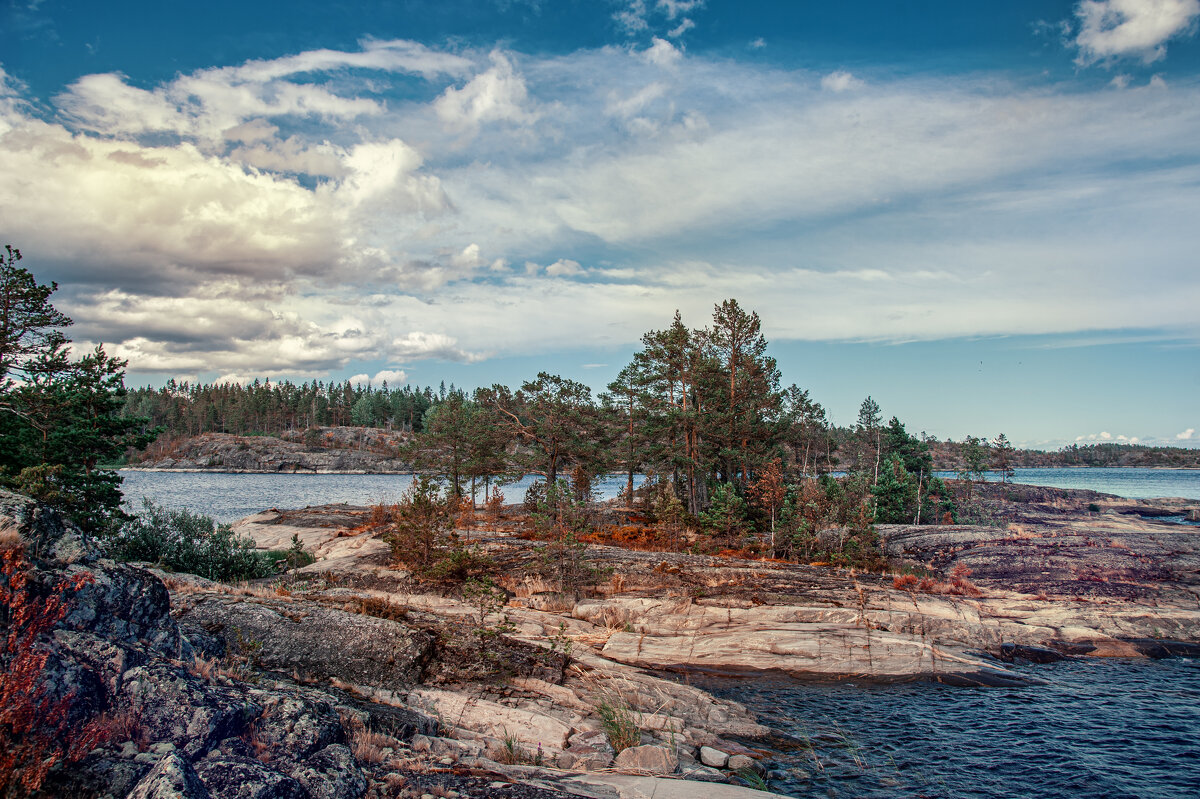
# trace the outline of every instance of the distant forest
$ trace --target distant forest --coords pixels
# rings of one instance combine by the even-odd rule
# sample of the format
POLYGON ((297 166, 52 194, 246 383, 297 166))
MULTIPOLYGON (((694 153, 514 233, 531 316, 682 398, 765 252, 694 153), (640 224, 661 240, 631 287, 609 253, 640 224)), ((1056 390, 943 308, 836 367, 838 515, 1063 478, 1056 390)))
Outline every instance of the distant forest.
MULTIPOLYGON (((160 440, 177 440, 208 433, 279 436, 325 427, 354 426, 408 433, 421 440, 439 405, 451 400, 443 424, 461 413, 462 406, 486 408, 485 418, 502 428, 515 421, 502 412, 516 410, 540 389, 568 390, 582 417, 592 418, 608 452, 588 451, 587 458, 593 466, 625 471, 631 458, 652 466, 654 429, 682 436, 680 446, 686 450, 690 431, 693 452, 664 457, 661 466, 687 459, 719 460, 737 450, 747 462, 731 468, 752 470, 776 454, 797 474, 816 474, 855 469, 882 456, 883 411, 868 396, 854 426, 831 425, 822 406, 796 385, 781 389, 774 361, 765 354, 766 342, 758 331, 758 318, 734 305, 717 307, 717 327, 695 332, 685 329, 677 316, 671 328, 646 334, 643 341, 649 345, 597 398, 588 387, 547 374, 515 391, 499 385, 469 393, 442 382, 437 388, 314 381, 297 384, 287 380, 212 384, 170 381, 163 387, 130 388, 125 396, 124 415, 141 420, 147 432, 158 431, 160 440), (705 439, 716 444, 705 456, 698 451, 705 439), (717 355, 722 336, 729 342, 717 355)), ((963 441, 941 441, 922 432, 918 440, 928 451, 934 470, 960 472, 970 467, 1008 468, 1093 466, 1156 467, 1200 467, 1200 449, 1107 443, 1068 446, 1056 451, 1007 449, 1007 440, 970 437, 963 441)), ((578 460, 564 451, 564 461, 578 460)))

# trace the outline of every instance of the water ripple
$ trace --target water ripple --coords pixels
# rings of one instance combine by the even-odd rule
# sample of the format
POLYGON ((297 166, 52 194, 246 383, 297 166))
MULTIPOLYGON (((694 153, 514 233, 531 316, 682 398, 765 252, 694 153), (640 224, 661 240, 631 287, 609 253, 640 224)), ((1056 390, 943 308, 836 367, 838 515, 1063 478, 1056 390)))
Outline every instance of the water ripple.
POLYGON ((812 748, 774 752, 771 767, 787 775, 770 783, 773 789, 798 797, 1037 797, 1103 797, 1110 799, 1196 795, 1200 781, 1200 664, 1187 658, 1162 661, 1126 660, 1083 660, 1023 668, 1051 683, 1018 689, 960 688, 921 683, 896 685, 814 684, 775 678, 759 680, 702 680, 701 686, 746 704, 773 728, 812 743, 812 748))

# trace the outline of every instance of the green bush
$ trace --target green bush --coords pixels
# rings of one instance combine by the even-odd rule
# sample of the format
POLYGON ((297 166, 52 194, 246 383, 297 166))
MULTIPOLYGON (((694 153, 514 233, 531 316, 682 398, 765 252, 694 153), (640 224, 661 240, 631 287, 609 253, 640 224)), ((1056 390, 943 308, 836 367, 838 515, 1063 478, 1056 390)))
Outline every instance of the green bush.
POLYGON ((142 512, 127 522, 108 542, 109 553, 118 560, 151 562, 173 571, 192 573, 212 580, 233 581, 268 576, 273 572, 272 563, 266 555, 256 549, 252 539, 237 535, 228 524, 217 525, 210 517, 183 509, 165 509, 144 498, 142 512))

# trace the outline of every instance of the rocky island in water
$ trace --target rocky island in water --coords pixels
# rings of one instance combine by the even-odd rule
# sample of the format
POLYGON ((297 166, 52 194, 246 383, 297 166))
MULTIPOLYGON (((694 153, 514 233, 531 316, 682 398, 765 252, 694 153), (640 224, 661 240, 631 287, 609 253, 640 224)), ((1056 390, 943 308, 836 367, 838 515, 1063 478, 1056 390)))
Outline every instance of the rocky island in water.
POLYGON ((548 548, 520 509, 504 506, 459 516, 455 531, 464 570, 483 562, 496 581, 422 579, 397 563, 387 539, 387 509, 340 505, 258 513, 234 526, 263 550, 304 549, 315 561, 280 576, 238 585, 107 560, 55 513, 13 493, 0 495, 9 628, 28 637, 9 666, 5 702, 25 705, 53 723, 23 744, 43 747, 38 795, 84 797, 381 797, 385 796, 608 797, 749 797, 768 787, 763 760, 773 734, 742 706, 689 685, 679 676, 782 673, 813 679, 930 680, 961 685, 1014 685, 1032 678, 1006 664, 1074 657, 1159 657, 1200 652, 1200 527, 1156 520, 1196 514, 1200 502, 1185 500, 1125 500, 1093 492, 994 485, 979 487, 994 516, 990 525, 879 526, 891 571, 875 573, 746 557, 665 551, 630 509, 606 503, 607 533, 586 544, 587 586, 567 593, 545 577, 548 548))

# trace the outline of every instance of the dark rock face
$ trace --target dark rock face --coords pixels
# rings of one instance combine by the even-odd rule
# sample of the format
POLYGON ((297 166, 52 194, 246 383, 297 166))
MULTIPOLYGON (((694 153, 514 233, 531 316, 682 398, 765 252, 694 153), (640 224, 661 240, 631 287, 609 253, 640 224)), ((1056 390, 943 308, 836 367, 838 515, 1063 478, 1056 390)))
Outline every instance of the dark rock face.
MULTIPOLYGON (((26 498, 0 491, 0 528, 15 528, 21 537, 28 578, 13 601, 31 601, 59 589, 63 606, 35 642, 40 664, 35 687, 64 710, 64 736, 97 729, 98 747, 70 758, 62 754, 34 795, 47 797, 165 799, 359 799, 368 784, 351 751, 333 697, 311 688, 253 687, 195 667, 195 648, 170 613, 170 596, 162 582, 148 571, 108 561, 57 515, 26 498)), ((330 647, 344 648, 339 663, 350 670, 343 678, 395 683, 412 681, 428 653, 429 640, 395 623, 364 617, 355 630, 337 611, 311 612, 320 629, 303 634, 298 622, 259 604, 236 611, 214 602, 204 617, 214 627, 232 630, 237 623, 266 642, 276 639, 272 624, 282 625, 281 644, 265 653, 274 665, 290 665, 306 647, 315 662, 332 656, 330 647), (375 655, 391 661, 368 668, 367 640, 377 635, 375 655), (352 629, 338 639, 332 632, 339 628, 352 629), (232 618, 220 621, 222 609, 232 618)), ((199 648, 207 653, 226 644, 221 635, 197 634, 199 648)), ((8 675, 12 653, 0 652, 0 674, 8 675)), ((10 608, 0 608, 0 622, 13 624, 10 608)))
POLYGON ((315 603, 262 599, 251 602, 243 599, 210 598, 202 601, 180 614, 180 620, 222 637, 228 649, 247 649, 261 667, 285 673, 297 671, 309 678, 326 679, 333 677, 358 684, 391 688, 415 684, 432 654, 432 641, 429 635, 394 621, 337 610, 315 603))
POLYGON ((211 795, 189 761, 178 753, 172 752, 161 758, 156 766, 142 779, 128 796, 128 799, 210 799, 211 795))
POLYGON ((251 757, 216 751, 196 764, 196 773, 215 798, 224 799, 309 799, 309 794, 298 781, 271 768, 267 765, 251 757))

